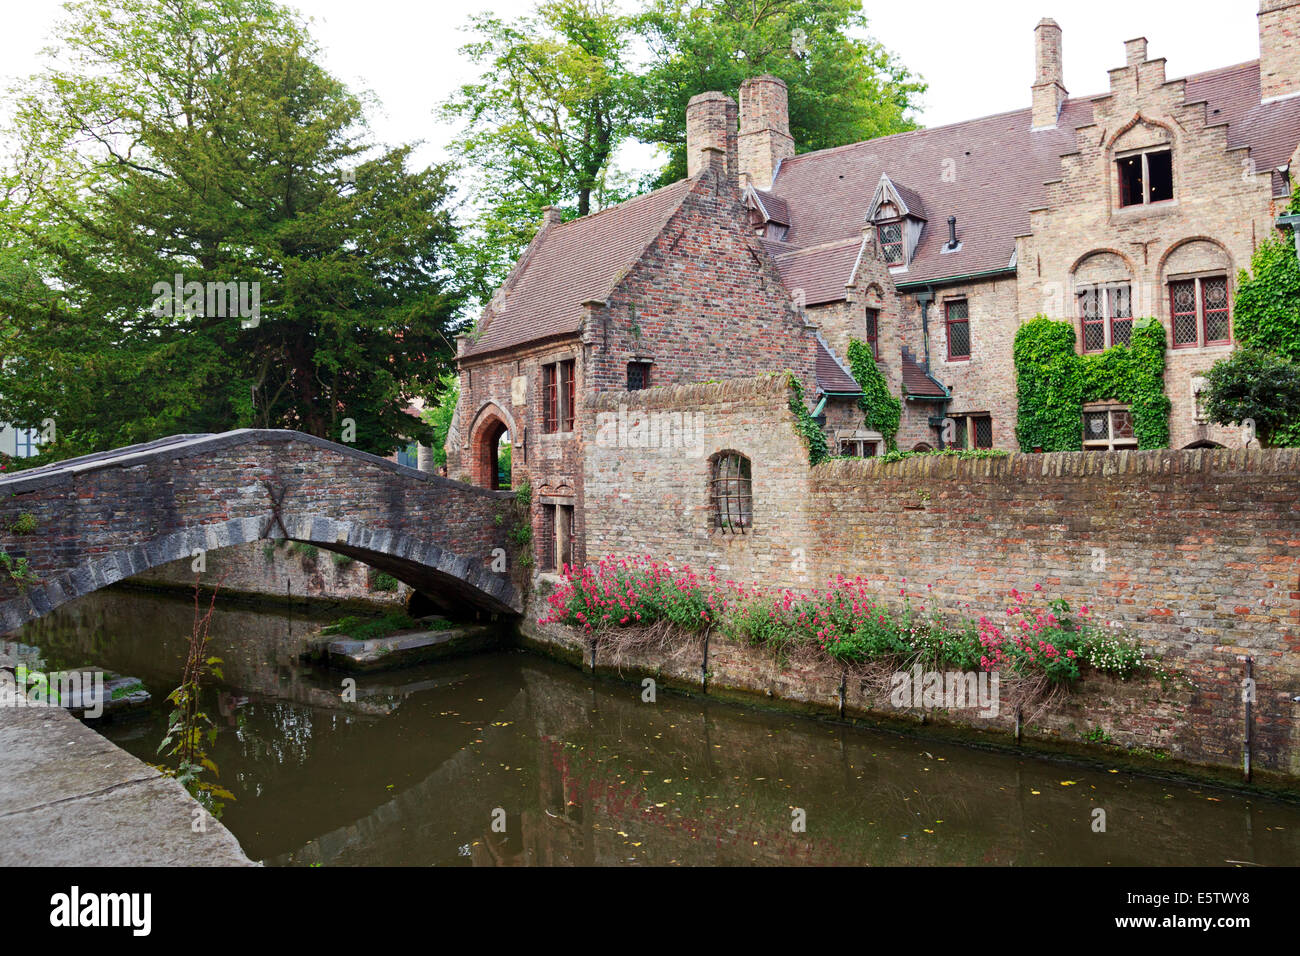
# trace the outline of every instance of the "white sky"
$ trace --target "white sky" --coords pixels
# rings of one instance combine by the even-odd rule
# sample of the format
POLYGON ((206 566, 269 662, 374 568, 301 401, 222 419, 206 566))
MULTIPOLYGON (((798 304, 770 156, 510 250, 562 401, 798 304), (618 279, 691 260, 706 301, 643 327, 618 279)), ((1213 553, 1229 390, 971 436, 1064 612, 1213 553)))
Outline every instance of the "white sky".
MULTIPOLYGON (((1123 64, 1123 40, 1146 35, 1152 57, 1167 56, 1170 78, 1258 57, 1257 0, 915 0, 909 2, 864 0, 874 35, 931 84, 919 118, 928 127, 1028 106, 1033 68, 1032 29, 1042 16, 1051 16, 1063 27, 1066 85, 1073 96, 1108 90, 1107 70, 1123 64)), ((326 67, 355 88, 374 91, 383 111, 371 118, 378 138, 389 143, 423 140, 429 145, 416 155, 423 163, 441 159, 452 130, 434 123, 433 106, 474 74, 457 52, 467 37, 458 29, 470 11, 489 10, 508 17, 530 9, 533 0, 461 0, 458 4, 420 0, 298 0, 293 5, 314 20, 313 32, 326 53, 326 67)), ((0 0, 0 84, 37 70, 40 49, 55 38, 52 30, 61 13, 60 0, 0 0)), ((651 153, 628 155, 629 164, 651 164, 651 153)))

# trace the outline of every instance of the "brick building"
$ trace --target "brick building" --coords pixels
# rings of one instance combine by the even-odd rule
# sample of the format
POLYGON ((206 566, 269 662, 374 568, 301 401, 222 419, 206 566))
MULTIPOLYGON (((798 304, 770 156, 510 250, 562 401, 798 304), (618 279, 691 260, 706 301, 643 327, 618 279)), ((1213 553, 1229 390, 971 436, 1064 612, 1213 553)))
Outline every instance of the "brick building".
MULTIPOLYGON (((498 440, 509 433, 515 475, 533 485, 540 568, 584 557, 583 473, 594 439, 575 424, 596 393, 629 392, 612 441, 698 439, 690 423, 666 423, 635 407, 638 389, 716 381, 764 371, 794 371, 838 454, 870 456, 883 450, 883 436, 866 430, 845 356, 851 339, 870 342, 890 389, 904 404, 897 442, 902 450, 962 446, 1016 449, 1016 380, 1011 350, 1017 328, 1038 313, 1074 323, 1079 351, 1092 354, 1128 340, 1136 318, 1154 317, 1166 328, 1171 447, 1241 445, 1240 435, 1201 420, 1196 397, 1203 372, 1233 348, 1231 304, 1236 277, 1287 206, 1300 135, 1300 1, 1261 0, 1260 59, 1180 79, 1166 79, 1164 59, 1149 59, 1146 39, 1129 40, 1102 96, 1070 97, 1064 86, 1062 30, 1047 18, 1034 29, 1035 78, 1026 109, 799 155, 790 133, 785 83, 773 77, 752 77, 739 90, 739 104, 721 92, 696 96, 687 107, 688 179, 568 224, 549 209, 536 237, 459 349, 461 398, 448 446, 450 475, 492 485, 498 440)), ((1078 409, 1085 449, 1137 447, 1127 409, 1112 401, 1078 409)), ((749 460, 709 448, 713 495, 736 511, 717 519, 744 524, 749 460)))

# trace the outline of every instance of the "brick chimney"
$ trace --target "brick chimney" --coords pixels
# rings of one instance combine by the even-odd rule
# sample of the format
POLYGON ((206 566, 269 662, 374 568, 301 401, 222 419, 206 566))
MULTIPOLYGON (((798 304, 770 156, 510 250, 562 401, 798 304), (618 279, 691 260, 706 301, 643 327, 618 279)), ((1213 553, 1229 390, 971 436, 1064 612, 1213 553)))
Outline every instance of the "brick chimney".
POLYGON ((744 80, 740 89, 739 169, 742 187, 746 178, 757 189, 766 190, 771 188, 780 161, 795 155, 795 145, 790 132, 787 84, 775 76, 765 75, 744 80))
POLYGON ((707 92, 692 97, 688 104, 686 113, 687 175, 693 177, 709 166, 710 158, 706 151, 712 149, 720 150, 724 154, 727 178, 734 178, 737 174, 737 104, 731 97, 719 92, 707 92))
POLYGON ((1056 128, 1061 108, 1067 95, 1063 80, 1062 33, 1059 25, 1051 18, 1043 18, 1035 28, 1035 80, 1032 90, 1032 129, 1051 129, 1056 128))
POLYGON ((1264 103, 1300 94, 1300 0, 1261 0, 1258 18, 1260 49, 1261 99, 1264 103))

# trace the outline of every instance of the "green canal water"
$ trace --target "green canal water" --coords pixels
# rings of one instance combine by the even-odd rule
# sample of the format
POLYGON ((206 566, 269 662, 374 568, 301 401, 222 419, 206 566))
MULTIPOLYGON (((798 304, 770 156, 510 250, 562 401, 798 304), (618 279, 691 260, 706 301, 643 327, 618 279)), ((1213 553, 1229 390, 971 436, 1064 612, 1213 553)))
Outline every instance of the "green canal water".
MULTIPOLYGON (((345 675, 299 662, 302 639, 313 622, 298 614, 219 604, 212 627, 213 652, 224 659, 224 680, 210 690, 206 705, 221 731, 210 752, 235 796, 222 817, 251 858, 273 865, 1134 865, 1300 865, 1300 805, 1089 767, 984 751, 664 694, 645 704, 639 686, 592 680, 572 668, 520 652, 501 652, 357 679, 356 704, 341 701, 345 675), (1105 832, 1096 832, 1097 810, 1105 811, 1105 832)), ((75 601, 10 638, 40 647, 49 668, 93 664, 140 678, 155 698, 150 711, 131 719, 92 722, 105 736, 145 761, 152 761, 164 727, 164 696, 177 684, 193 615, 192 601, 116 589, 75 601)))

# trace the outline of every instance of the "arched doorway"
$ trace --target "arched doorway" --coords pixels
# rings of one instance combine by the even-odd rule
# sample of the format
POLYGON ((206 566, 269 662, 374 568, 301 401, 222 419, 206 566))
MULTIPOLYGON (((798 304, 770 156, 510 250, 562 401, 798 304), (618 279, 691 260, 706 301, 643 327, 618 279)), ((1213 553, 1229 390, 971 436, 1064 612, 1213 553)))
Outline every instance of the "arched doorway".
POLYGON ((494 403, 487 403, 480 409, 470 433, 470 457, 473 483, 494 490, 509 489, 513 486, 513 454, 514 450, 512 423, 507 413, 494 403))
POLYGON ((476 463, 476 483, 494 490, 511 487, 511 444, 509 430, 505 423, 494 417, 483 423, 476 437, 475 459, 476 463))

